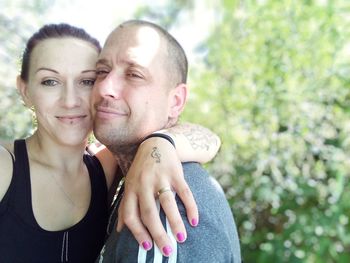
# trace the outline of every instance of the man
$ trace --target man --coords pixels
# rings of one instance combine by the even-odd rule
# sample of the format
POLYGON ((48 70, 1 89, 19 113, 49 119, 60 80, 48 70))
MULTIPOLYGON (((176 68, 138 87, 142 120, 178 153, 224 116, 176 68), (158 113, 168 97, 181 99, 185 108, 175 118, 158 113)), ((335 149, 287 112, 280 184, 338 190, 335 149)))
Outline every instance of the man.
MULTIPOLYGON (((175 39, 159 26, 148 22, 133 20, 124 23, 117 27, 109 36, 97 62, 97 77, 92 99, 95 117, 94 130, 95 136, 117 156, 124 175, 126 175, 131 162, 135 157, 136 149, 145 136, 157 130, 172 127, 178 120, 179 116, 183 109, 187 98, 187 58, 182 48, 175 39)), ((197 163, 185 163, 183 167, 185 177, 196 200, 200 215, 200 222, 194 217, 189 223, 184 219, 188 236, 183 232, 170 233, 171 245, 165 240, 157 242, 159 249, 155 246, 149 250, 142 249, 128 228, 118 226, 118 232, 112 231, 105 244, 98 262, 162 262, 164 256, 168 257, 169 262, 241 262, 238 236, 233 216, 221 189, 197 163), (187 237, 187 242, 178 245, 175 240, 182 242, 187 237), (191 228, 198 224, 197 229, 191 228)), ((183 205, 178 196, 174 197, 170 185, 160 185, 158 196, 161 204, 170 203, 175 199, 179 207, 182 218, 186 218, 186 212, 183 205)), ((111 218, 118 214, 118 204, 124 205, 122 195, 118 196, 111 218)), ((168 222, 161 210, 162 221, 168 230, 170 224, 173 228, 178 222, 168 222)), ((157 160, 161 161, 161 155, 156 150, 150 154, 157 160)), ((123 215, 126 221, 134 222, 127 215, 123 215)), ((150 206, 149 210, 156 209, 150 206)))

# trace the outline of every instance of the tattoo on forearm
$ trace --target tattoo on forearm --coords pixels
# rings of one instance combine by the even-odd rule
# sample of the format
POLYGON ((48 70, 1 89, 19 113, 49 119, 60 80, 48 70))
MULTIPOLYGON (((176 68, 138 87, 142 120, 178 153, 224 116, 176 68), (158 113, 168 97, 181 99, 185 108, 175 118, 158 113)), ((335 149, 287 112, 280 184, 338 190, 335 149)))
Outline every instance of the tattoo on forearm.
POLYGON ((191 132, 185 133, 184 134, 187 139, 194 150, 200 149, 204 149, 208 151, 211 145, 217 144, 215 137, 209 134, 203 133, 203 129, 202 131, 200 131, 193 129, 191 132))
POLYGON ((161 154, 159 152, 158 147, 153 147, 153 149, 151 153, 151 157, 154 158, 157 163, 160 163, 161 154))
POLYGON ((172 134, 175 136, 180 134, 184 135, 189 142, 191 146, 194 150, 200 149, 202 150, 204 149, 208 151, 212 145, 218 145, 217 137, 208 129, 202 126, 193 124, 182 124, 178 126, 175 126, 170 129, 172 134))

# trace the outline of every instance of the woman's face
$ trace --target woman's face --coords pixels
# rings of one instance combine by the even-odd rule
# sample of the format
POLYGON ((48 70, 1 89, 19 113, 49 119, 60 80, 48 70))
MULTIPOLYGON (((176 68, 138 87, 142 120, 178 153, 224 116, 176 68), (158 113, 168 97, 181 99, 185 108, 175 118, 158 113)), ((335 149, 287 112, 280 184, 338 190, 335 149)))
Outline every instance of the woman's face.
POLYGON ((79 39, 71 38, 56 38, 42 41, 33 49, 30 59, 28 83, 20 81, 19 88, 26 104, 34 107, 38 124, 38 128, 37 132, 42 136, 48 136, 52 139, 67 145, 84 143, 92 128, 92 121, 89 102, 92 89, 96 76, 95 68, 98 52, 94 46, 87 42, 79 39))

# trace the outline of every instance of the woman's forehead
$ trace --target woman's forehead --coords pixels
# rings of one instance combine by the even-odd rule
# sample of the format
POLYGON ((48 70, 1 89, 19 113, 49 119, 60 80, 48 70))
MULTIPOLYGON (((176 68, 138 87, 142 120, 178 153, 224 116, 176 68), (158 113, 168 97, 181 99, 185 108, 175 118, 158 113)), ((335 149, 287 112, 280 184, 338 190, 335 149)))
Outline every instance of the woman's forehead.
POLYGON ((98 53, 97 49, 87 41, 82 40, 74 38, 52 38, 40 42, 33 50, 31 57, 30 65, 34 68, 46 66, 57 67, 61 68, 78 67, 94 67, 97 59, 98 53))

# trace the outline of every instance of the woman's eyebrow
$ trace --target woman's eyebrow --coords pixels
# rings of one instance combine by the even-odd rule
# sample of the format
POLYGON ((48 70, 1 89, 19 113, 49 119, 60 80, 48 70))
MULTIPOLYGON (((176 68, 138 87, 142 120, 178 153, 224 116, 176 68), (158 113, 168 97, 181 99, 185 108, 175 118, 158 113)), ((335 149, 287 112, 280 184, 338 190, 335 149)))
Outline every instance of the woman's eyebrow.
POLYGON ((38 69, 37 68, 36 73, 42 70, 54 72, 54 73, 59 74, 59 72, 55 70, 48 68, 43 67, 38 69))

